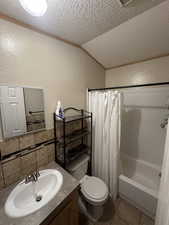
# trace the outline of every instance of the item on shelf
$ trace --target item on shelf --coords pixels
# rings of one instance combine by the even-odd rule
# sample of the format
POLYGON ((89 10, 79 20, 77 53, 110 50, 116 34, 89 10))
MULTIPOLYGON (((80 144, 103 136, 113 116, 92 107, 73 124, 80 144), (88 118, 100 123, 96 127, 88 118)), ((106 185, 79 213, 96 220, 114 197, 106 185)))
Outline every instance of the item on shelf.
POLYGON ((58 117, 58 119, 63 119, 64 117, 64 111, 61 104, 61 101, 58 101, 57 105, 56 112, 55 112, 58 117))

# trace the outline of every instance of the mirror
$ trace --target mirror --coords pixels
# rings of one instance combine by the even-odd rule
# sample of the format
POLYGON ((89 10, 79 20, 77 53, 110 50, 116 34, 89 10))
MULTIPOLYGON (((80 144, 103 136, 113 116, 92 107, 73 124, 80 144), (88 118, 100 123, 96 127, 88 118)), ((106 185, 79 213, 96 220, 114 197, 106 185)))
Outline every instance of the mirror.
POLYGON ((27 132, 33 131, 46 128, 45 127, 45 122, 44 105, 43 90, 41 89, 25 88, 23 89, 24 93, 25 109, 26 118, 26 122, 27 132))
POLYGON ((7 86, 0 86, 0 119, 1 117, 0 126, 1 130, 0 132, 4 138, 8 138, 21 135, 26 133, 35 131, 45 129, 45 119, 44 102, 44 98, 43 89, 34 88, 7 86))

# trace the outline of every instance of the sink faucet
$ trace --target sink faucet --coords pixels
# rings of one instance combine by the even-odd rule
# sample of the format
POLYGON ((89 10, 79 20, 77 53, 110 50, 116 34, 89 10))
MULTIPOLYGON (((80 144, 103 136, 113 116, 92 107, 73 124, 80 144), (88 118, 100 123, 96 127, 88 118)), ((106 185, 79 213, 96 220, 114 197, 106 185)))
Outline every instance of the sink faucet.
POLYGON ((40 174, 38 170, 36 171, 31 174, 26 176, 25 179, 25 184, 27 184, 31 182, 37 182, 39 177, 40 177, 40 174))

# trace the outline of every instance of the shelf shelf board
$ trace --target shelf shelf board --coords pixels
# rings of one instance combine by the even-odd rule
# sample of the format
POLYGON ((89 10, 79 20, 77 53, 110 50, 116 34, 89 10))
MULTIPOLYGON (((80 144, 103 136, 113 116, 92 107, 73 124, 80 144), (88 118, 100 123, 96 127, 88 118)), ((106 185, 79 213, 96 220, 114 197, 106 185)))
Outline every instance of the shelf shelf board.
MULTIPOLYGON (((91 132, 87 130, 82 130, 84 131, 81 131, 74 133, 71 134, 66 136, 65 139, 65 145, 71 144, 72 143, 90 134, 91 134, 91 132)), ((62 137, 58 139, 58 143, 60 144, 64 144, 64 138, 62 137)))
MULTIPOLYGON (((76 148, 74 148, 74 153, 72 153, 72 155, 68 152, 72 150, 73 150, 73 149, 69 149, 66 154, 66 164, 69 165, 80 158, 81 156, 86 155, 90 155, 89 153, 90 147, 86 145, 82 146, 83 145, 81 145, 77 146, 76 148)), ((58 161, 62 164, 64 164, 64 156, 61 156, 59 160, 58 161)))
POLYGON ((85 154, 88 155, 87 149, 86 151, 84 151, 70 159, 68 160, 67 158, 67 165, 68 165, 75 161, 85 154))
POLYGON ((73 161, 68 164, 66 168, 68 171, 71 171, 73 167, 74 167, 82 161, 85 160, 89 160, 89 155, 87 153, 83 153, 85 154, 82 154, 77 158, 73 161))
POLYGON ((58 122, 63 122, 67 123, 80 120, 84 119, 91 118, 91 115, 87 115, 83 116, 82 115, 68 116, 64 118, 60 118, 60 117, 56 115, 56 118, 58 122))

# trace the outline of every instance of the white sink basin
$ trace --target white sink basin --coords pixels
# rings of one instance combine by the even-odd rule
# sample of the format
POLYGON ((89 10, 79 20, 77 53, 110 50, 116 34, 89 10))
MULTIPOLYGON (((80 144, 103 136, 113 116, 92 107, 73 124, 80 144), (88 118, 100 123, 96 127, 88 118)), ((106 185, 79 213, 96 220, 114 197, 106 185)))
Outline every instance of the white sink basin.
POLYGON ((35 212, 45 205, 51 200, 53 199, 60 189, 62 185, 63 181, 63 177, 61 173, 57 170, 51 169, 46 169, 48 170, 44 170, 40 171, 40 176, 37 182, 31 182, 25 185, 24 181, 23 181, 16 186, 10 194, 5 204, 5 210, 6 214, 10 217, 16 218, 25 216, 35 212), (41 201, 37 201, 37 196, 41 197, 41 201))

